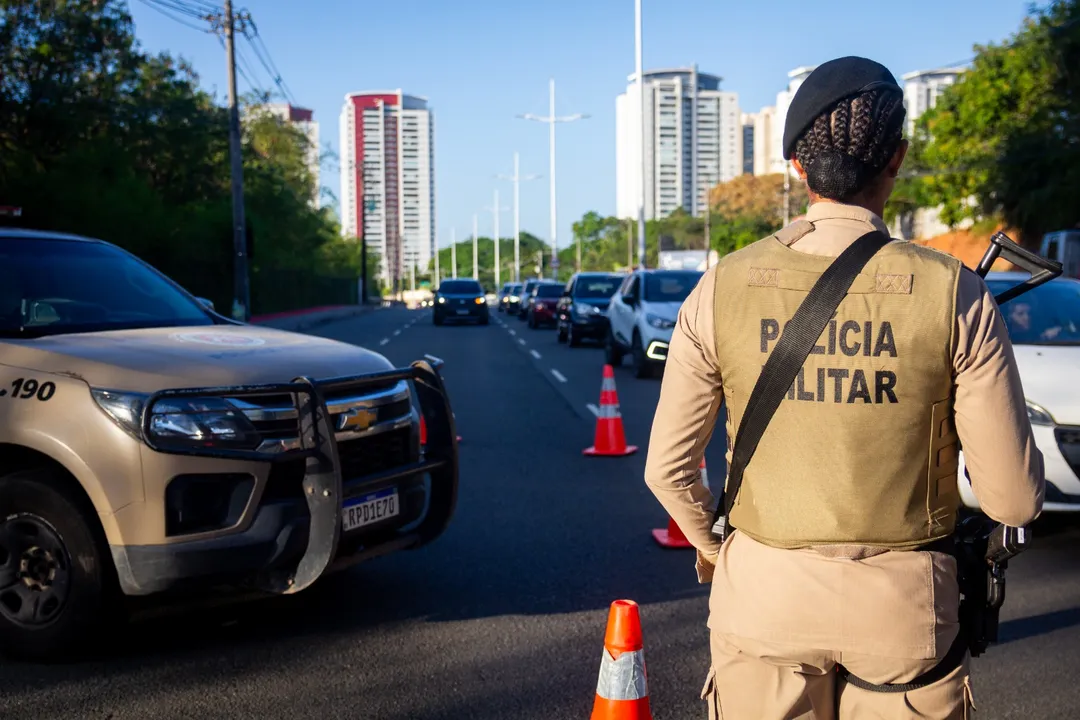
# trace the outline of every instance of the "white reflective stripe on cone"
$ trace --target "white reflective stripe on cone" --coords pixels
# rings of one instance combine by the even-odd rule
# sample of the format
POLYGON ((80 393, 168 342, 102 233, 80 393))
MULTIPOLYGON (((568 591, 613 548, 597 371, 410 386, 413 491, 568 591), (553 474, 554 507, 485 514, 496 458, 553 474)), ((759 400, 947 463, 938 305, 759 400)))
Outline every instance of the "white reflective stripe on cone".
POLYGON ((612 657, 606 647, 603 652, 596 694, 600 697, 609 700, 639 700, 648 696, 647 681, 643 650, 622 653, 617 659, 612 657))
POLYGON ((615 391, 616 389, 615 382, 613 378, 603 378, 601 391, 615 391))
POLYGON ((601 405, 599 408, 598 418, 607 419, 612 419, 621 418, 618 406, 616 405, 601 405))

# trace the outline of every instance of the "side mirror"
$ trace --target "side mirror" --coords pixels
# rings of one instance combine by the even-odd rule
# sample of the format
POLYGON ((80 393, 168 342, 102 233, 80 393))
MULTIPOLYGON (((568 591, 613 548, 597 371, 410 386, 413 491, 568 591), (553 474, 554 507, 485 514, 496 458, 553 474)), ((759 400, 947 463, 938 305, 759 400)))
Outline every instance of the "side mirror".
POLYGON ((633 295, 623 295, 622 298, 623 303, 631 307, 635 306, 636 300, 633 295))
POLYGON ((573 296, 569 290, 564 290, 562 293, 562 297, 569 298, 573 296))
POLYGON ((212 311, 216 311, 214 303, 210 300, 206 298, 200 297, 196 297, 197 301, 204 307, 212 311))

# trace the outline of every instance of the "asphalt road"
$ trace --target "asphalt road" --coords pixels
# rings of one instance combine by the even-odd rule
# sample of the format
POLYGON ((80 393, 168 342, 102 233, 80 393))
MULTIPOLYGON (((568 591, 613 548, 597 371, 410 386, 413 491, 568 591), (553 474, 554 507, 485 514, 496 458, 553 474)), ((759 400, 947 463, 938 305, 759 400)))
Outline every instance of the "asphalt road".
MULTIPOLYGON (((432 326, 428 311, 381 310, 314 329, 313 333, 371 347, 401 366, 428 353, 441 357, 461 436, 461 482, 458 511, 445 535, 426 548, 381 558, 324 580, 298 596, 227 607, 188 609, 139 620, 92 661, 64 666, 0 665, 0 718, 361 718, 375 720, 544 719, 589 717, 610 601, 621 597, 641 602, 651 700, 656 720, 706 717, 699 696, 707 665, 707 586, 697 585, 691 551, 665 551, 654 544, 649 533, 667 518, 641 481, 645 455, 660 380, 635 380, 627 367, 615 373, 628 442, 642 447, 629 458, 585 458, 580 451, 592 443, 603 359, 599 347, 566 348, 554 335, 494 313, 491 326, 432 326)), ((977 718, 1074 718, 1080 716, 1080 684, 1072 680, 1080 658, 1080 528, 1080 523, 1049 528, 1036 547, 1012 563, 1000 645, 974 662, 977 718)), ((722 433, 718 433, 706 458, 710 473, 723 476, 722 433)))

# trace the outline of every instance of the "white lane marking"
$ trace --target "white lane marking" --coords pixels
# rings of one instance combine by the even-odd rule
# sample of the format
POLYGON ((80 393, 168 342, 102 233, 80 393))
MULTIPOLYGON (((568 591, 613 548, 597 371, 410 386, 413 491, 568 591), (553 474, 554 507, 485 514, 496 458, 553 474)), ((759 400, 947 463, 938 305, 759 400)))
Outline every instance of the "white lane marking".
POLYGON ((389 338, 384 338, 379 342, 380 346, 383 346, 389 343, 389 338))
POLYGON ((396 336, 400 335, 401 331, 400 329, 393 331, 393 335, 396 336))
POLYGON ((518 341, 522 346, 526 345, 526 341, 522 338, 519 338, 518 341))
POLYGON ((512 329, 510 329, 509 332, 512 336, 516 335, 516 331, 515 331, 512 329))
POLYGON ((535 359, 539 360, 541 359, 541 355, 535 350, 531 350, 530 353, 535 359))
POLYGON ((554 377, 558 380, 563 383, 567 383, 567 378, 563 375, 556 369, 552 369, 551 372, 554 377))
POLYGON ((594 404, 590 403, 585 406, 597 417, 601 416, 600 415, 600 409, 594 404))

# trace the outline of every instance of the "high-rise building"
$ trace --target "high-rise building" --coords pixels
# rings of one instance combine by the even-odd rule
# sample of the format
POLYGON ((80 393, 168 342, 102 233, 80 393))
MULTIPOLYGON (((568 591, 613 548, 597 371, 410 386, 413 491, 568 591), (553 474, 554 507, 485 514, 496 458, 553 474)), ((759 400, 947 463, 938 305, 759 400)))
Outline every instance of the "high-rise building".
POLYGON ((756 115, 752 113, 742 113, 741 120, 742 135, 743 139, 742 154, 742 174, 754 174, 754 160, 755 156, 754 147, 754 127, 756 115))
POLYGON ((965 71, 964 68, 942 68, 934 70, 909 72, 901 77, 904 83, 904 102, 907 113, 905 132, 909 136, 913 133, 916 120, 925 112, 935 106, 938 98, 945 89, 955 83, 965 71))
POLYGON ((321 191, 319 141, 319 123, 313 119, 313 111, 286 103, 269 103, 259 107, 285 122, 293 125, 303 132, 307 140, 306 161, 314 182, 314 196, 311 204, 317 209, 320 205, 320 199, 321 191))
POLYGON ((645 164, 642 159, 639 137, 642 119, 639 110, 636 74, 629 75, 627 91, 616 98, 616 163, 617 215, 623 218, 637 218, 642 171, 645 177, 645 216, 647 220, 663 217, 680 207, 690 214, 699 215, 705 210, 708 189, 741 174, 743 165, 742 128, 737 93, 721 91, 719 76, 698 72, 694 66, 690 68, 654 70, 645 73, 645 164))
MULTIPOLYGON (((771 138, 772 146, 769 159, 769 173, 781 173, 785 171, 786 162, 783 157, 783 138, 787 113, 795 94, 801 85, 816 67, 810 66, 803 66, 793 70, 788 73, 789 82, 788 87, 777 94, 775 109, 775 129, 771 138)), ((791 169, 791 174, 795 176, 795 171, 791 169)))
POLYGON ((765 175, 783 171, 783 164, 782 157, 778 170, 774 161, 777 144, 775 137, 777 131, 776 106, 767 106, 760 109, 754 116, 753 129, 754 141, 753 174, 758 175, 765 175))
POLYGON ((396 90, 351 93, 346 96, 340 119, 341 175, 341 224, 344 237, 365 238, 369 251, 379 259, 380 275, 386 287, 399 288, 413 266, 419 271, 425 271, 432 258, 435 236, 434 139, 433 115, 425 99, 396 90))

